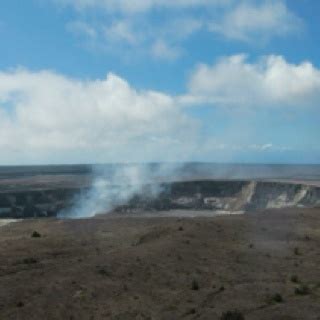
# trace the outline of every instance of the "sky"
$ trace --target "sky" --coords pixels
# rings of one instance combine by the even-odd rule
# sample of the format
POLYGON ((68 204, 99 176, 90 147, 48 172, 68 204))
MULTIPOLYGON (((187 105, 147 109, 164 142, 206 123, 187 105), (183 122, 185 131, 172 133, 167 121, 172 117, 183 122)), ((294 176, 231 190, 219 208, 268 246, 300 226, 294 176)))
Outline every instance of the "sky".
POLYGON ((101 0, 1 0, 0 5, 0 165, 130 162, 177 162, 192 161, 246 163, 320 163, 320 30, 319 25, 320 1, 314 0, 101 0))

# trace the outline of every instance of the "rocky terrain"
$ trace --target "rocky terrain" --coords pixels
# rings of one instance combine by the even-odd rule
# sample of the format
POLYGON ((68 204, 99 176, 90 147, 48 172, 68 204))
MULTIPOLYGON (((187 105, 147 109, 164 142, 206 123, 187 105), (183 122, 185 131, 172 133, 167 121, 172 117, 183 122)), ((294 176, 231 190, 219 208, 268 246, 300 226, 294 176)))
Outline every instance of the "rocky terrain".
MULTIPOLYGON (((191 319, 302 320, 320 320, 320 209, 295 209, 264 210, 241 215, 188 218, 177 218, 174 211, 163 212, 167 217, 154 217, 153 211, 143 215, 100 215, 95 218, 78 220, 32 219, 6 225, 0 229, 0 319, 28 320, 33 319, 113 319, 118 320, 149 319, 158 320, 191 319)), ((189 214, 192 210, 180 210, 178 215, 189 214)))

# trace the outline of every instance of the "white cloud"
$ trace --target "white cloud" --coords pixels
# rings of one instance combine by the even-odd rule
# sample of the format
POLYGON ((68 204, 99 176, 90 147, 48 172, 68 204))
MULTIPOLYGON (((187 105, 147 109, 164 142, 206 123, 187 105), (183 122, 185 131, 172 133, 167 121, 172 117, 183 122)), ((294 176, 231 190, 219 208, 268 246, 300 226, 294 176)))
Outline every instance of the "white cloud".
POLYGON ((106 48, 106 52, 114 52, 118 54, 119 50, 123 49, 123 45, 131 47, 136 52, 155 55, 160 51, 168 52, 158 56, 167 56, 167 61, 179 57, 178 51, 184 51, 184 43, 194 34, 209 31, 230 39, 244 41, 251 45, 264 43, 275 37, 298 33, 302 28, 303 22, 287 6, 285 0, 174 0, 141 0, 137 1, 127 0, 47 0, 70 6, 80 11, 78 21, 69 25, 68 29, 75 33, 83 33, 87 42, 89 36, 91 41, 95 34, 95 43, 90 42, 88 48, 106 48), (93 11, 99 12, 99 14, 89 14, 93 11), (81 18, 85 21, 81 24, 81 18))
POLYGON ((67 24, 67 30, 75 34, 79 35, 83 35, 90 38, 95 38, 97 37, 97 33, 95 28, 90 25, 89 24, 82 21, 74 21, 67 24))
POLYGON ((133 14, 145 12, 157 8, 179 9, 184 8, 197 8, 195 7, 225 5, 235 0, 174 0, 176 1, 168 0, 103 0, 52 0, 58 3, 71 6, 79 10, 94 8, 101 8, 109 12, 120 12, 128 14, 133 14))
MULTIPOLYGON (((195 154, 200 157, 206 152, 215 154, 214 150, 228 151, 232 154, 242 149, 254 152, 279 151, 290 150, 280 148, 272 141, 261 141, 254 132, 242 127, 241 123, 247 115, 252 120, 261 108, 317 106, 320 99, 320 71, 308 61, 293 65, 280 56, 267 56, 250 63, 244 54, 222 58, 213 65, 199 65, 189 79, 189 87, 185 95, 177 97, 155 91, 136 90, 125 80, 111 73, 105 79, 89 80, 77 80, 49 71, 33 72, 21 69, 10 71, 0 72, 0 133, 1 163, 81 162, 132 161, 190 160, 195 154), (197 108, 201 104, 227 107, 225 115, 235 120, 230 132, 224 131, 223 136, 213 141, 214 136, 201 137, 198 126, 202 124, 207 125, 208 119, 195 120, 191 118, 190 106, 197 108), (229 107, 240 108, 241 112, 229 112, 229 107), (252 112, 242 113, 245 106, 251 107, 252 112), (236 120, 238 116, 242 117, 238 124, 236 120)), ((209 119, 213 126, 215 119, 209 119)))
POLYGON ((250 144, 249 149, 251 149, 259 151, 267 151, 273 149, 273 147, 274 147, 272 143, 266 143, 268 144, 256 145, 258 144, 251 145, 250 144))
POLYGON ((195 127, 195 122, 188 118, 175 104, 173 98, 160 92, 148 91, 137 91, 121 78, 113 74, 108 74, 107 78, 102 80, 78 81, 49 71, 33 72, 25 70, 17 70, 12 72, 0 72, 0 146, 3 155, 1 161, 6 157, 17 160, 23 163, 25 155, 31 156, 34 152, 39 160, 41 153, 46 160, 51 156, 55 156, 60 153, 64 158, 59 161, 81 161, 75 155, 80 153, 88 155, 90 161, 95 162, 99 156, 103 161, 111 161, 117 159, 149 161, 155 158, 173 159, 182 149, 187 153, 188 146, 183 143, 186 132, 192 132, 195 127), (74 160, 70 154, 74 153, 74 160))
POLYGON ((161 26, 160 31, 164 37, 168 37, 171 36, 171 37, 179 40, 183 40, 187 38, 197 32, 201 30, 204 26, 204 25, 203 21, 199 18, 187 17, 187 16, 183 18, 181 18, 171 19, 167 25, 166 25, 161 26))
POLYGON ((267 40, 273 36, 282 36, 299 31, 302 25, 301 20, 294 15, 287 7, 283 1, 276 1, 272 0, 256 3, 246 2, 242 2, 237 6, 233 8, 224 15, 220 21, 214 21, 209 24, 209 30, 220 33, 221 34, 228 38, 244 41, 255 41, 267 40))
POLYGON ((236 55, 223 58, 213 65, 209 66, 204 64, 198 66, 192 75, 189 84, 189 94, 181 99, 182 101, 190 103, 209 103, 217 105, 234 106, 264 107, 287 106, 315 106, 320 99, 320 70, 318 69, 309 62, 303 62, 299 64, 290 64, 281 56, 272 55, 264 57, 253 63, 248 62, 246 55, 236 55))
POLYGON ((158 59, 170 60, 174 60, 178 58, 181 54, 181 49, 180 49, 176 47, 170 46, 164 41, 160 39, 153 44, 153 45, 151 49, 151 52, 154 57, 158 59))
POLYGON ((78 35, 82 33, 87 41, 89 40, 89 48, 93 48, 102 49, 110 53, 121 54, 121 58, 126 58, 128 54, 132 57, 132 53, 138 54, 149 55, 160 60, 168 60, 173 61, 180 57, 184 51, 181 46, 181 42, 197 31, 202 27, 202 22, 191 18, 173 19, 160 26, 151 25, 146 21, 124 18, 114 20, 108 24, 93 24, 83 23, 76 21, 68 24, 67 29, 73 33, 78 35), (127 52, 125 48, 134 50, 127 52))
POLYGON ((138 37, 139 38, 138 34, 134 31, 130 21, 128 20, 119 20, 114 22, 109 26, 105 27, 105 35, 108 41, 114 42, 121 41, 119 42, 124 42, 132 45, 136 45, 139 41, 138 37))

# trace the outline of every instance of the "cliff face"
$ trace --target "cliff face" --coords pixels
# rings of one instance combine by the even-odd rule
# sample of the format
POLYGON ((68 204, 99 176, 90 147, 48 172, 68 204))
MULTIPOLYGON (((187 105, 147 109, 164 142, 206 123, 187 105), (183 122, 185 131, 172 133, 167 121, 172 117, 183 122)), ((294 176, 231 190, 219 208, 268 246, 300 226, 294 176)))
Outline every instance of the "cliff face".
POLYGON ((130 200, 127 204, 118 207, 115 211, 129 211, 133 209, 160 210, 181 209, 226 211, 230 212, 239 211, 248 211, 260 209, 282 208, 293 207, 315 207, 320 205, 320 187, 298 184, 271 182, 241 181, 191 181, 189 182, 178 182, 161 185, 161 191, 156 197, 148 196, 148 187, 141 193, 144 195, 137 195, 130 200))
MULTIPOLYGON (((166 183, 161 184, 157 187, 158 193, 154 193, 154 186, 148 184, 139 192, 134 195, 126 203, 122 203, 115 208, 114 212, 129 212, 143 210, 152 210, 150 211, 177 209, 227 211, 225 212, 247 211, 270 208, 303 207, 313 207, 320 206, 320 187, 300 184, 273 182, 243 181, 230 181, 203 180, 199 181, 193 181, 166 183)), ((49 190, 13 191, 0 193, 0 217, 13 218, 43 217, 56 216, 60 210, 72 206, 74 201, 80 197, 74 197, 86 189, 66 189, 60 188, 49 190)))
POLYGON ((59 189, 45 190, 17 191, 18 192, 13 191, 0 193, 0 218, 23 218, 56 216, 59 211, 72 203, 72 199, 74 198, 75 194, 79 193, 80 189, 64 189, 59 189))

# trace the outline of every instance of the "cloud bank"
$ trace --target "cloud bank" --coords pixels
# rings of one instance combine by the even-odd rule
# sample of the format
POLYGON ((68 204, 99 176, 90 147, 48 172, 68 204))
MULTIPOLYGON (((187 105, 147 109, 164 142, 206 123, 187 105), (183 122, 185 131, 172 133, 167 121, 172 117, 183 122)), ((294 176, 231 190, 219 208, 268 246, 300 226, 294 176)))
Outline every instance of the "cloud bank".
MULTIPOLYGON (((161 161, 180 161, 189 160, 195 156, 199 157, 209 150, 228 149, 223 141, 215 141, 215 137, 207 135, 205 139, 199 140, 203 118, 197 120, 191 115, 199 108, 204 107, 221 108, 226 111, 225 117, 233 117, 229 110, 251 110, 252 115, 262 109, 282 108, 283 110, 307 108, 317 108, 317 104, 320 99, 320 70, 307 61, 296 64, 289 63, 282 57, 273 55, 262 57, 252 62, 244 55, 236 55, 221 58, 212 65, 199 64, 188 79, 186 92, 176 96, 157 91, 137 90, 124 79, 112 73, 108 74, 105 79, 87 80, 79 80, 49 71, 32 71, 21 69, 0 72, 0 147, 2 151, 2 163, 50 162, 54 162, 161 161)), ((267 151, 273 148, 280 148, 272 141, 266 141, 260 145, 247 140, 237 143, 247 149, 267 151)), ((211 126, 215 126, 214 118, 211 126)))
POLYGON ((13 154, 16 150, 20 155, 26 155, 31 158, 33 152, 39 156, 43 153, 46 159, 57 152, 66 153, 76 161, 80 161, 77 157, 77 152, 88 153, 91 160, 96 159, 131 161, 135 159, 140 160, 151 161, 155 158, 167 158, 161 151, 168 150, 168 159, 176 157, 179 152, 188 153, 181 141, 193 134, 196 126, 194 121, 185 115, 175 103, 173 98, 163 93, 152 91, 138 91, 133 88, 123 79, 111 73, 107 75, 106 79, 81 81, 69 78, 49 71, 33 72, 26 70, 18 70, 11 72, 0 72, 0 150, 5 150, 4 154, 13 154))
POLYGON ((212 65, 201 64, 197 66, 189 82, 189 98, 191 103, 196 101, 217 105, 239 107, 253 107, 257 108, 266 107, 299 107, 316 106, 320 98, 320 70, 307 61, 296 64, 288 63, 283 56, 272 55, 261 57, 255 62, 249 62, 247 56, 242 54, 222 58, 212 65))

